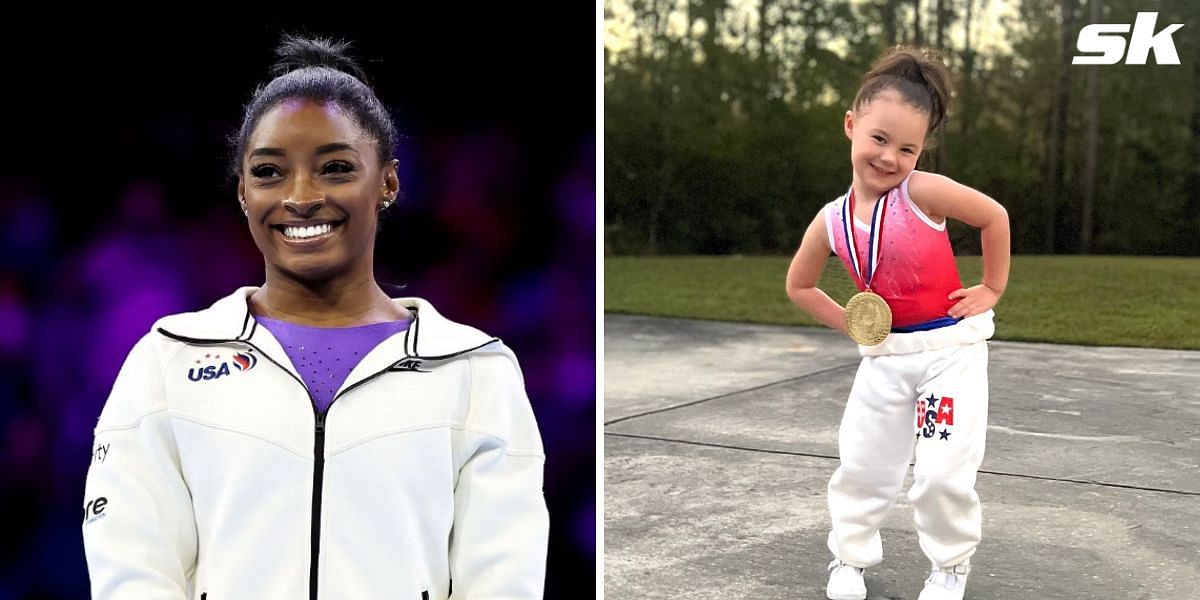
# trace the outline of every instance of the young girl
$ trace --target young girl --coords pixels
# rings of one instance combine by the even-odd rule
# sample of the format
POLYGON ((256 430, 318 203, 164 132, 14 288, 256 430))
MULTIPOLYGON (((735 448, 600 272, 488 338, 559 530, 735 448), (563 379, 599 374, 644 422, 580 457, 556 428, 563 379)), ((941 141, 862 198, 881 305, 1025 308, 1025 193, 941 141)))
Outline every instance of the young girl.
POLYGON ((864 570, 882 561, 881 523, 895 502, 915 450, 914 483, 909 492, 921 549, 934 567, 919 600, 963 599, 970 560, 981 537, 981 509, 974 485, 984 452, 988 400, 986 340, 993 334, 992 309, 1005 289, 1009 268, 1009 223, 1005 209, 986 195, 939 175, 913 170, 927 139, 944 121, 948 98, 948 73, 937 57, 919 50, 896 48, 881 56, 866 75, 843 124, 851 145, 852 184, 847 194, 826 205, 810 225, 788 271, 787 288, 790 299, 827 326, 849 334, 860 343, 861 361, 839 431, 840 465, 827 486, 832 525, 827 544, 834 556, 826 596, 833 600, 865 600, 864 570), (981 229, 984 270, 982 283, 963 288, 945 228, 949 217, 981 229), (830 251, 841 258, 861 293, 844 308, 815 286, 830 251))

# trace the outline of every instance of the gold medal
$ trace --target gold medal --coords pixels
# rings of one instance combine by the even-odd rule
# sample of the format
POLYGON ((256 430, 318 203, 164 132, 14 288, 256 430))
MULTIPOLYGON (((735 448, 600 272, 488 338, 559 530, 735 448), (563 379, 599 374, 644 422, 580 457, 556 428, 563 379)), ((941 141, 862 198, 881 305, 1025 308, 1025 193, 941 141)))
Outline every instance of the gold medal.
POLYGON ((890 333, 892 318, 890 309, 882 297, 869 290, 854 295, 847 303, 845 307, 845 318, 848 335, 856 342, 865 346, 874 346, 883 342, 890 333))
POLYGON ((865 271, 860 267, 852 220, 854 216, 854 196, 852 188, 842 208, 844 230, 849 262, 853 268, 853 272, 862 283, 863 291, 853 296, 846 304, 844 314, 847 332, 851 339, 863 346, 877 346, 887 338, 891 330, 892 316, 889 306, 883 298, 871 290, 871 284, 878 268, 886 200, 886 194, 877 201, 873 213, 868 241, 867 265, 865 271))

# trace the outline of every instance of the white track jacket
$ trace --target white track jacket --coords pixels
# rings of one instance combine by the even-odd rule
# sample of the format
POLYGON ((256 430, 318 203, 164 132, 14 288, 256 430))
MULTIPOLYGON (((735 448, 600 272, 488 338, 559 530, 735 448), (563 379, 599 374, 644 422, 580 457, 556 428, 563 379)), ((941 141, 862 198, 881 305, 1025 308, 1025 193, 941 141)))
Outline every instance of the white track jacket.
POLYGON ((394 300, 417 315, 407 331, 383 341, 354 368, 325 414, 318 414, 307 390, 279 343, 249 315, 246 299, 256 288, 242 288, 205 310, 164 317, 130 351, 99 420, 85 494, 83 535, 94 600, 538 599, 542 597, 549 520, 542 492, 544 452, 516 358, 499 340, 441 317, 428 302, 413 297, 394 300))

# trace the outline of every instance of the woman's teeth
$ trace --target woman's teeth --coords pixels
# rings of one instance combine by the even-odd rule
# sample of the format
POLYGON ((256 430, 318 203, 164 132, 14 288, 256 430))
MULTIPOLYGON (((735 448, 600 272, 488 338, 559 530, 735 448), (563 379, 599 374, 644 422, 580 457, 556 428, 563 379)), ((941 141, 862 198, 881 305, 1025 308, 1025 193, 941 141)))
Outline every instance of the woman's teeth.
POLYGON ((332 230, 332 224, 327 223, 319 225, 302 227, 286 226, 282 229, 286 237, 296 239, 305 239, 328 233, 332 230))

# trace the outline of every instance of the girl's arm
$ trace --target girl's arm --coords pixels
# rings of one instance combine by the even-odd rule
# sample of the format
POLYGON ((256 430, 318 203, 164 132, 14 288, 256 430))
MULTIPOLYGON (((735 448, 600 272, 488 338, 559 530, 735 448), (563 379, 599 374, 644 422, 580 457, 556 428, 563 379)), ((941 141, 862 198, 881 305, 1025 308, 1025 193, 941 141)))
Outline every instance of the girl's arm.
POLYGON ((825 325, 839 331, 846 332, 844 308, 816 286, 825 263, 832 251, 829 245, 826 230, 824 211, 820 211, 808 228, 801 244, 789 267, 786 283, 787 294, 790 300, 825 325))
POLYGON ((940 175, 915 170, 909 181, 909 196, 931 219, 953 218, 980 229, 983 260, 983 276, 981 284, 969 288, 957 290, 949 295, 950 299, 962 298, 947 312, 954 317, 967 317, 985 312, 995 305, 1006 288, 1010 264, 1010 236, 1008 215, 1004 207, 985 194, 940 175))

